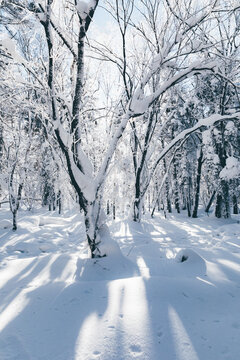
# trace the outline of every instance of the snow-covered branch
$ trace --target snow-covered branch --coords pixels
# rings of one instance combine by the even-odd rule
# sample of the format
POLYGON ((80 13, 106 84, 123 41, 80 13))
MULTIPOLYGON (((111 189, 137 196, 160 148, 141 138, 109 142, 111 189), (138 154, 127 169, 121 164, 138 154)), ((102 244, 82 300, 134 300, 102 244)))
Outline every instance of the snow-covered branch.
POLYGON ((155 172, 157 167, 160 162, 173 147, 180 141, 182 141, 196 131, 203 127, 210 127, 214 125, 215 123, 223 121, 236 120, 240 120, 240 112, 234 112, 236 113, 230 115, 226 115, 214 114, 204 119, 199 120, 193 127, 184 130, 179 134, 166 146, 164 148, 159 155, 157 160, 154 165, 150 174, 149 173, 149 178, 147 183, 144 188, 143 193, 145 193, 150 182, 155 172))

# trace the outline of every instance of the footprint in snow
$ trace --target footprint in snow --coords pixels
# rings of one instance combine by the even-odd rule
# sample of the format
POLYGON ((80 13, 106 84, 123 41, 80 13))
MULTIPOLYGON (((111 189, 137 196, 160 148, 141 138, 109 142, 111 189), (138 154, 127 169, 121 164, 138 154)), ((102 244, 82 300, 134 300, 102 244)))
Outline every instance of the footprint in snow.
POLYGON ((137 345, 131 345, 130 348, 131 352, 135 353, 139 353, 142 352, 141 346, 137 345))
POLYGON ((94 351, 93 354, 94 356, 98 356, 102 353, 98 351, 94 351))

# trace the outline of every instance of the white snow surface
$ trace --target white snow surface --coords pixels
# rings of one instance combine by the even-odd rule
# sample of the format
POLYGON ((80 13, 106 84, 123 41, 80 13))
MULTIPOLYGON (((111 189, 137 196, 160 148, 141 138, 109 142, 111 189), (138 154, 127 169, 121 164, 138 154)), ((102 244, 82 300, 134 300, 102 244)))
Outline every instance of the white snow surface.
MULTIPOLYGON (((0 227, 0 360, 7 360, 153 360, 238 360, 240 352, 240 232, 239 215, 235 215, 231 220, 223 220, 201 214, 198 219, 187 219, 186 214, 172 215, 165 219, 160 213, 153 219, 145 217, 141 224, 120 220, 108 223, 110 232, 105 227, 101 234, 104 239, 102 247, 108 249, 109 256, 101 259, 88 259, 82 217, 78 212, 66 211, 62 215, 44 210, 25 211, 21 210, 18 217, 19 229, 13 233, 9 228, 0 227), (111 238, 115 239, 116 245, 111 244, 111 238)), ((11 220, 10 212, 2 208, 0 214, 2 224, 11 220)))

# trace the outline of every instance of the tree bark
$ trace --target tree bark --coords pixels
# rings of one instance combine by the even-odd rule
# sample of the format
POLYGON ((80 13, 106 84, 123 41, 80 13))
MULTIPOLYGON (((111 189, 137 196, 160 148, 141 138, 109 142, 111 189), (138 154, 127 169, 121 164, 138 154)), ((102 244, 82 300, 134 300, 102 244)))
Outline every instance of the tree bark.
POLYGON ((218 218, 222 218, 222 217, 226 218, 230 218, 231 216, 230 209, 229 190, 229 186, 227 181, 223 180, 221 182, 221 186, 220 191, 217 195, 215 211, 215 216, 218 218))
POLYGON ((233 198, 233 214, 239 214, 238 204, 237 197, 234 193, 233 198))
POLYGON ((174 170, 173 174, 174 182, 174 200, 175 208, 177 211, 177 213, 180 213, 180 208, 179 197, 179 193, 177 181, 177 168, 174 160, 174 170))
POLYGON ((199 158, 198 156, 198 160, 197 172, 196 185, 196 189, 195 196, 194 207, 192 215, 193 218, 197 218, 198 214, 198 210, 200 194, 200 192, 201 176, 203 161, 203 152, 201 147, 199 158))
POLYGON ((216 194, 216 190, 214 190, 211 196, 207 205, 205 209, 205 212, 208 213, 212 205, 214 198, 216 194))
POLYGON ((13 223, 12 230, 15 231, 17 230, 17 210, 15 210, 12 212, 13 218, 13 223))

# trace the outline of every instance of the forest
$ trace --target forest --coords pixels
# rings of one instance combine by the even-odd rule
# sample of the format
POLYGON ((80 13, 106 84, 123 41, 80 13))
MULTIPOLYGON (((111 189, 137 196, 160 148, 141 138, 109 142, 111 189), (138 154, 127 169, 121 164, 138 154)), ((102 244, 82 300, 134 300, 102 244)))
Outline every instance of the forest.
MULTIPOLYGON (((235 342, 240 326, 235 310, 240 284, 235 275, 240 271, 239 241, 240 203, 240 7, 237 0, 0 0, 0 244, 0 272, 8 294, 0 305, 0 324, 0 359, 85 360, 89 359, 190 360, 237 360, 239 348, 235 342), (196 297, 189 310, 193 319, 195 306, 201 317, 196 293, 201 291, 203 282, 216 286, 217 292, 211 296, 207 317, 211 317, 210 310, 222 293, 223 303, 216 308, 216 321, 224 321, 221 312, 229 304, 227 294, 232 294, 233 308, 229 337, 223 350, 218 339, 211 339, 215 345, 204 347, 190 319, 185 319, 194 334, 191 341, 175 307, 168 305, 169 321, 177 325, 172 330, 176 353, 172 353, 170 340, 159 350, 161 332, 156 321, 152 326, 157 335, 150 343, 151 319, 164 316, 165 312, 154 307, 145 325, 149 335, 138 329, 149 306, 145 306, 142 280, 149 278, 149 299, 161 299, 162 293, 155 295, 156 281, 169 293, 171 285, 186 297, 196 297), (63 295, 58 305, 64 313, 61 324, 75 320, 75 302, 69 320, 63 309, 65 300, 71 302, 75 295, 90 313, 94 303, 103 306, 96 294, 104 294, 102 283, 120 304, 121 295, 131 278, 136 289, 135 300, 126 300, 129 323, 125 324, 124 351, 116 324, 110 329, 115 329, 116 346, 107 352, 107 345, 100 351, 95 349, 97 335, 90 330, 104 328, 91 317, 89 325, 85 324, 85 311, 81 314, 82 330, 76 341, 75 324, 69 333, 65 351, 61 350, 61 333, 56 330, 59 318, 53 316, 47 300, 51 293, 58 293, 55 282, 61 283, 63 295), (51 285, 44 301, 44 312, 50 317, 56 336, 49 341, 46 336, 46 325, 38 314, 39 331, 30 335, 34 320, 27 328, 23 323, 37 308, 35 292, 27 314, 14 307, 18 295, 25 299, 29 295, 28 284, 22 280, 35 271, 35 266, 39 266, 33 289, 51 285), (41 281, 44 266, 39 264, 48 259, 45 273, 62 268, 61 282, 50 275, 41 281), (14 298, 10 284, 16 277, 25 289, 14 298), (36 350, 36 339, 43 336, 47 351, 36 350), (136 316, 133 308, 137 298, 142 299, 136 316), (8 319, 12 311, 15 315, 9 329, 8 319), (118 284, 123 279, 127 280, 125 285, 118 284), (65 292, 66 285, 74 287, 65 292), (91 300, 83 298, 88 292, 91 300), (188 271, 193 283, 189 284, 188 271), (171 279, 167 282, 165 271, 171 279), (234 275, 225 272, 232 270, 234 275), (25 333, 21 335, 22 325, 25 333), (200 276, 202 284, 198 286, 200 276)), ((208 342, 214 329, 212 325, 205 329, 202 324, 197 329, 207 333, 208 342)), ((219 338, 228 330, 219 327, 219 338)), ((207 302, 208 294, 204 287, 202 296, 207 302)), ((188 307, 186 303, 183 307, 186 316, 188 307)))

